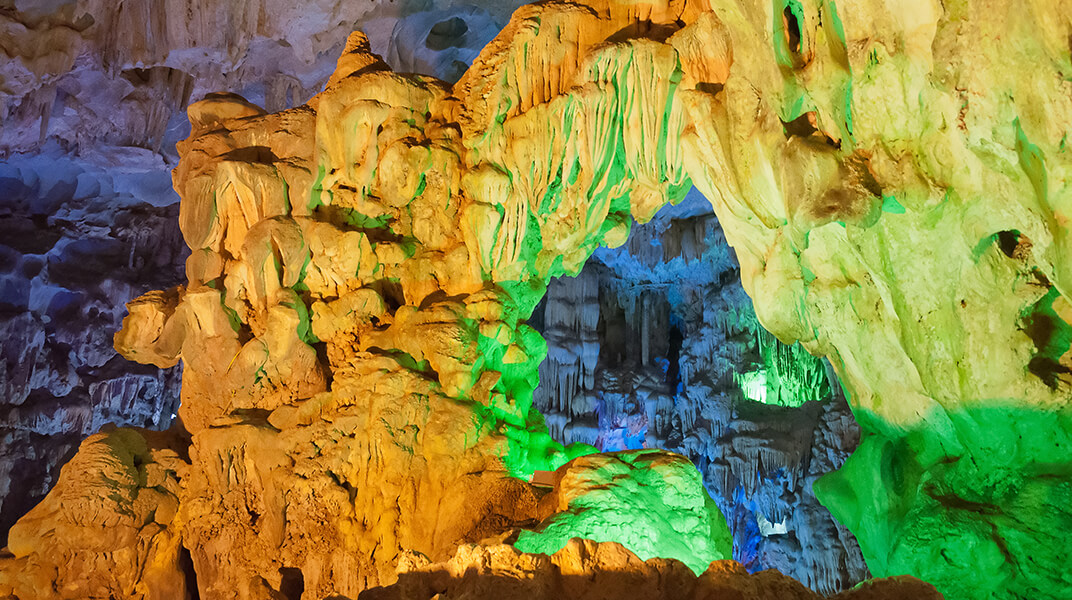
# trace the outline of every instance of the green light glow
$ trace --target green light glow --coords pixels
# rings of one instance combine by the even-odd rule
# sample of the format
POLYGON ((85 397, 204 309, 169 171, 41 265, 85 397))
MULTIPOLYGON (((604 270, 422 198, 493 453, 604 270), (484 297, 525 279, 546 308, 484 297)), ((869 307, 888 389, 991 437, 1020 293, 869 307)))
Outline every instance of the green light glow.
POLYGON ((578 459, 569 465, 558 488, 557 507, 560 511, 545 521, 534 531, 523 531, 514 546, 525 552, 552 554, 562 548, 571 538, 578 537, 603 542, 618 542, 645 560, 656 557, 678 559, 699 575, 706 570, 711 561, 732 558, 732 539, 724 518, 703 487, 699 472, 688 460, 681 456, 658 450, 641 450, 591 455, 578 459))
POLYGON ((829 396, 830 390, 823 361, 811 355, 798 344, 786 346, 764 330, 757 335, 757 345, 762 362, 755 369, 733 375, 734 381, 740 388, 745 398, 755 402, 791 407, 800 406, 809 401, 820 401, 829 396))
POLYGON ((740 387, 746 398, 756 402, 767 403, 767 377, 765 369, 760 369, 739 374, 734 374, 734 380, 740 387))
POLYGON ((1067 569, 1070 553, 1067 532, 1072 529, 1072 412, 1065 410, 1052 412, 990 401, 986 407, 977 406, 954 411, 933 410, 921 424, 904 433, 870 412, 858 409, 855 414, 863 427, 871 432, 841 470, 826 475, 813 486, 817 497, 857 538, 873 576, 910 574, 932 583, 949 599, 1000 598, 1065 598, 1072 587, 1072 573, 1067 569))

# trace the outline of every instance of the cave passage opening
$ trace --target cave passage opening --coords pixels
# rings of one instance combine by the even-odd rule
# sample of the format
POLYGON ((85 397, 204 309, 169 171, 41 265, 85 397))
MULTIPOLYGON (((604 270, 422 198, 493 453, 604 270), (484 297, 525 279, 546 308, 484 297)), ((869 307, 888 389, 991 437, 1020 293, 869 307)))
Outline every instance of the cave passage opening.
POLYGON ((855 541, 811 494, 811 481, 840 465, 857 446, 859 434, 830 363, 807 353, 799 344, 784 345, 762 327, 740 282, 740 267, 707 200, 694 188, 680 204, 664 206, 649 223, 633 225, 628 239, 620 248, 598 248, 577 275, 554 278, 527 323, 547 339, 547 357, 542 363, 532 406, 545 417, 552 439, 562 444, 589 444, 603 452, 659 447, 689 457, 703 477, 705 487, 727 519, 734 541, 734 557, 753 571, 774 567, 827 594, 848 587, 869 576, 855 541))

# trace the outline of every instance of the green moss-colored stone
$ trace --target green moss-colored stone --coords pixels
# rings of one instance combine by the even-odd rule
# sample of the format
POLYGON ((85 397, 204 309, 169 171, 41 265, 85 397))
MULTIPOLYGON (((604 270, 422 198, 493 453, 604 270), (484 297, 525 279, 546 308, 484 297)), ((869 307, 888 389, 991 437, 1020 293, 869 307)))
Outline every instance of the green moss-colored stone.
POLYGON ((704 488, 699 472, 688 460, 681 456, 658 450, 642 450, 584 456, 572 461, 556 473, 557 484, 554 492, 559 511, 531 531, 523 531, 514 545, 522 551, 551 554, 562 548, 570 538, 578 537, 603 542, 618 542, 644 559, 658 557, 679 559, 698 574, 706 570, 711 561, 732 558, 732 541, 725 519, 704 488))

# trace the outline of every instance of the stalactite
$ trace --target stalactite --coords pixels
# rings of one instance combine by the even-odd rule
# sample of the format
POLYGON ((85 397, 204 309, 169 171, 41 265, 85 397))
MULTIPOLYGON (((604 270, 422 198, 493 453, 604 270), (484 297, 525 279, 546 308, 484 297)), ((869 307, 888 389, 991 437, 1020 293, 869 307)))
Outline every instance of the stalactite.
MULTIPOLYGON (((785 525, 787 533, 735 541, 735 547, 756 549, 751 568, 773 566, 802 574, 814 588, 829 593, 867 576, 852 538, 839 537, 826 514, 805 490, 811 452, 834 452, 843 457, 854 447, 851 442, 831 447, 813 436, 816 408, 803 407, 806 416, 786 411, 755 415, 738 386, 739 374, 754 369, 765 369, 769 402, 794 406, 830 398, 824 365, 797 347, 784 346, 759 326, 748 299, 736 282, 736 267, 717 222, 704 207, 703 200, 694 197, 677 207, 667 209, 648 224, 634 227, 626 244, 617 250, 599 250, 577 277, 555 280, 549 286, 544 320, 549 349, 535 403, 547 415, 551 433, 565 432, 564 441, 593 443, 605 449, 618 449, 632 443, 671 448, 702 464, 705 482, 725 514, 747 515, 752 525, 739 531, 740 536, 752 536, 760 516, 785 525), (579 370, 578 342, 586 331, 613 330, 618 313, 628 334, 618 347, 600 338, 594 386, 582 386, 575 375, 579 370), (566 410, 555 398, 580 398, 594 398, 598 429, 561 424, 566 410), (672 318, 685 332, 677 360, 681 391, 669 388, 667 352, 672 318), (788 559, 788 548, 796 544, 817 557, 788 559), (816 512, 816 517, 791 519, 803 505, 816 512), (837 567, 811 572, 819 560, 832 562, 837 567), (690 298, 690 302, 671 302, 670 297, 690 298)), ((569 412, 571 420, 583 418, 576 401, 569 412)))

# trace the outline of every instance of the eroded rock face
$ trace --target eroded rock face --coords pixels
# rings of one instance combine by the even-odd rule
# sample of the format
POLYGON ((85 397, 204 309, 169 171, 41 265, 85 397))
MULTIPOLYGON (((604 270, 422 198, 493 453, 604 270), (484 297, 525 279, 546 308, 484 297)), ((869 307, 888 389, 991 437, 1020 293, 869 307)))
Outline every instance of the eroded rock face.
POLYGON ((1072 98, 1068 95, 1067 10, 1066 4, 939 3, 914 3, 912 22, 876 16, 884 9, 865 3, 789 3, 769 36, 770 20, 752 17, 751 35, 733 23, 748 10, 721 12, 735 60, 719 97, 689 95, 697 136, 685 160, 697 159, 692 180, 712 202, 742 265, 742 279, 763 324, 785 340, 797 339, 832 359, 867 436, 844 470, 817 485, 817 495, 856 535, 874 575, 908 572, 925 578, 953 597, 982 597, 989 593, 1060 596, 1070 586, 1058 564, 1070 546, 1036 523, 1042 514, 1065 524, 1069 513, 1051 507, 1070 492, 1064 469, 1068 457, 1067 386, 1062 380, 1066 348, 1034 327, 1045 320, 1051 332, 1062 331, 1066 274, 1064 214, 1069 160, 1063 145, 1072 98), (961 575, 971 564, 986 574, 969 580, 961 575))
MULTIPOLYGON (((732 561, 715 561, 698 577, 678 561, 655 558, 643 561, 620 545, 574 539, 553 555, 522 553, 510 545, 462 546, 449 561, 433 564, 419 558, 408 561, 400 567, 399 582, 389 587, 372 589, 362 593, 359 600, 410 600, 479 598, 585 599, 589 600, 623 598, 682 600, 712 600, 720 598, 803 600, 816 600, 822 597, 794 580, 770 569, 751 576, 739 564, 732 561)), ((943 598, 931 585, 911 577, 904 576, 874 581, 836 596, 837 600, 855 600, 909 598, 922 600, 943 598)))
POLYGON ((219 89, 238 92, 273 111, 300 105, 323 87, 349 34, 356 26, 371 34, 373 46, 397 69, 457 78, 483 45, 500 30, 517 2, 497 3, 484 9, 457 3, 390 2, 304 3, 299 9, 282 3, 193 2, 180 8, 152 2, 124 8, 110 2, 9 2, 0 15, 0 224, 0 328, 6 373, 0 379, 0 533, 2 542, 10 525, 44 496, 80 440, 106 423, 163 428, 171 422, 179 396, 179 371, 137 366, 117 357, 110 343, 123 315, 117 307, 150 289, 181 284, 185 257, 174 218, 179 198, 171 188, 171 172, 178 160, 176 143, 191 132, 186 110, 189 103, 219 89))
POLYGON ((179 508, 180 476, 188 466, 184 455, 187 442, 171 434, 132 429, 116 429, 87 437, 72 460, 63 467, 59 480, 47 497, 10 529, 6 556, 0 556, 0 592, 19 598, 125 598, 182 599, 191 597, 182 563, 189 558, 182 546, 180 530, 173 526, 179 508))
POLYGON ((155 287, 175 285, 183 279, 181 264, 187 254, 176 221, 178 206, 156 206, 136 196, 137 175, 113 173, 59 156, 12 159, 0 165, 0 335, 4 341, 0 350, 0 539, 5 539, 9 525, 40 501, 57 479, 60 467, 74 452, 82 438, 110 423, 151 428, 167 428, 178 406, 180 370, 130 364, 114 351, 111 338, 125 314, 119 305, 155 287))
POLYGON ((300 105, 321 90, 349 33, 359 23, 373 37, 376 50, 402 71, 417 71, 444 76, 460 72, 454 60, 468 64, 480 48, 497 33, 519 2, 490 3, 482 8, 449 1, 436 4, 435 10, 426 2, 402 0, 390 3, 323 0, 299 5, 274 0, 234 3, 200 0, 180 5, 149 1, 132 8, 95 0, 73 0, 47 3, 12 3, 0 17, 4 40, 0 70, 0 153, 37 152, 48 139, 81 156, 116 157, 115 148, 142 148, 174 157, 174 143, 188 132, 183 111, 190 102, 218 89, 242 93, 274 111, 300 105))
POLYGON ((308 595, 354 594, 371 585, 391 582, 406 550, 441 560, 474 535, 528 518, 524 490, 506 491, 494 510, 463 510, 467 476, 516 486, 506 475, 557 467, 577 452, 554 444, 529 408, 543 341, 524 323, 552 275, 578 271, 594 247, 624 243, 631 216, 643 221, 695 185, 709 198, 741 262, 742 280, 765 327, 832 359, 868 437, 846 467, 819 489, 823 498, 856 533, 874 574, 912 571, 954 596, 1056 594, 1067 587, 1062 532, 1068 520, 1067 325, 1066 130, 1072 103, 1068 90, 1068 2, 919 3, 895 14, 879 2, 756 2, 539 4, 523 8, 453 89, 433 79, 392 74, 355 35, 324 92, 304 106, 270 115, 236 97, 215 96, 190 108, 192 131, 176 174, 183 234, 192 251, 186 287, 138 300, 117 345, 123 354, 155 364, 186 363, 181 414, 193 437, 177 513, 203 598, 268 598, 297 585, 308 595))
MULTIPOLYGON (((307 593, 354 595, 369 585, 391 582, 400 551, 415 551, 441 561, 459 544, 535 521, 533 491, 507 474, 527 475, 537 468, 554 468, 585 447, 567 451, 552 441, 529 407, 544 344, 523 322, 537 292, 485 277, 462 235, 467 206, 459 129, 453 123, 462 105, 436 80, 393 75, 370 53, 364 36, 355 35, 326 91, 309 106, 269 115, 235 96, 216 95, 190 107, 193 136, 179 147, 184 156, 175 178, 183 200, 180 223, 192 253, 187 265, 188 286, 135 300, 115 345, 128 357, 163 366, 184 360, 183 402, 179 414, 194 437, 179 515, 203 597, 262 597, 287 587, 296 568, 307 593)), ((700 503, 705 536, 719 511, 700 503)), ((691 497, 707 497, 692 467, 691 497)), ((728 556, 728 545, 708 558, 728 556)))
MULTIPOLYGON (((965 597, 993 590, 1058 594, 1069 586, 1059 565, 1068 545, 1035 523, 1045 514, 1064 524, 1068 513, 1052 507, 1069 493, 1064 467, 1068 443, 1064 332, 1065 229, 1062 224, 1068 163, 1063 143, 1069 111, 1066 5, 967 3, 949 7, 921 1, 907 21, 872 3, 792 3, 717 6, 702 15, 690 16, 693 6, 666 9, 689 25, 668 38, 676 63, 637 63, 661 51, 635 41, 594 50, 594 56, 631 61, 637 74, 650 65, 680 83, 675 93, 685 117, 660 105, 661 92, 647 105, 681 136, 681 165, 713 205, 742 264, 742 280, 762 323, 786 341, 798 339, 815 352, 830 356, 868 436, 844 472, 819 489, 835 514, 855 530, 874 574, 910 571, 937 582, 940 588, 965 597), (961 573, 979 556, 989 556, 985 576, 967 581, 961 573)), ((543 107, 569 120, 558 85, 597 61, 576 70, 553 61, 522 87, 509 59, 496 62, 507 83, 476 66, 468 75, 492 99, 487 112, 531 115, 543 107)), ((571 33, 558 33, 549 15, 517 20, 518 54, 602 34, 593 16, 570 13, 571 33)), ((656 170, 671 174, 679 157, 669 145, 656 170)), ((650 28, 641 35, 670 20, 653 8, 650 28)), ((628 132, 647 132, 640 114, 628 132)), ((633 158, 635 151, 625 135, 622 152, 633 158)))

